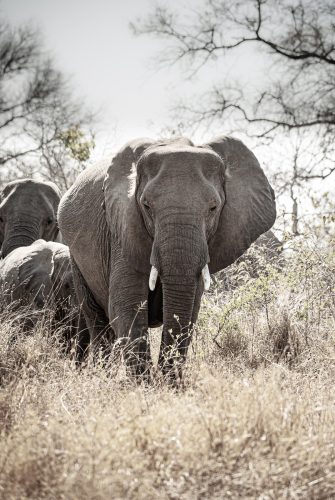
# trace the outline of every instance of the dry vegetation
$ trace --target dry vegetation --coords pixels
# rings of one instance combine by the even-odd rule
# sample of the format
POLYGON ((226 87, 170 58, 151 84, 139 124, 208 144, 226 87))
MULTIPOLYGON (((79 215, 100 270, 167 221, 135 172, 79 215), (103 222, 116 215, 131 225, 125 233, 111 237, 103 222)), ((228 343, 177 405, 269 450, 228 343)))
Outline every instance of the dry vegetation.
POLYGON ((114 367, 107 368, 99 363, 79 369, 61 353, 55 334, 49 336, 46 322, 38 323, 32 335, 18 334, 9 315, 2 316, 0 347, 0 497, 5 499, 32 498, 44 499, 177 498, 202 498, 323 499, 335 497, 335 354, 334 255, 331 244, 322 246, 311 238, 295 245, 289 256, 289 263, 279 272, 272 266, 265 266, 259 277, 248 279, 247 265, 242 264, 235 270, 235 289, 223 293, 220 282, 205 298, 186 370, 184 387, 177 391, 160 382, 145 386, 137 386, 114 367))

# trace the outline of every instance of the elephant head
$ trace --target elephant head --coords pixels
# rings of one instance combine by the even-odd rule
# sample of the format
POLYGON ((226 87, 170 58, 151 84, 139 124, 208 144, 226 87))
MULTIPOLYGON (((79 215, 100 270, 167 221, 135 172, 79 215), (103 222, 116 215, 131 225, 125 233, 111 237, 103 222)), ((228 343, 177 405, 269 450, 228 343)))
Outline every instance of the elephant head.
POLYGON ((38 240, 28 246, 16 248, 7 257, 2 260, 0 270, 0 280, 6 304, 12 304, 14 308, 28 305, 34 310, 40 310, 46 306, 56 310, 56 314, 60 311, 65 312, 71 305, 71 299, 74 295, 73 281, 68 247, 58 242, 47 242, 43 240, 38 240))
POLYGON ((34 309, 43 309, 47 304, 51 306, 52 298, 52 277, 54 270, 54 263, 52 250, 46 246, 44 240, 38 240, 31 246, 18 249, 16 251, 26 252, 26 256, 21 261, 18 268, 19 274, 19 283, 20 297, 22 305, 28 304, 32 305, 34 309))
POLYGON ((16 248, 29 245, 35 241, 41 238, 47 241, 54 241, 57 237, 58 233, 58 229, 56 217, 58 204, 60 199, 60 192, 56 185, 50 182, 40 182, 30 179, 24 179, 22 180, 14 181, 7 184, 2 191, 0 197, 0 234, 1 254, 3 258, 16 248))
MULTIPOLYGON (((56 309, 56 320, 62 320, 71 306, 71 300, 75 295, 68 247, 58 242, 46 242, 43 240, 38 240, 31 245, 15 251, 26 252, 27 257, 23 261, 20 267, 19 279, 20 283, 24 284, 26 294, 30 296, 35 307, 40 308, 46 306, 56 309)), ((11 257, 11 253, 7 258, 11 257)))
POLYGON ((54 266, 52 276, 53 288, 53 292, 58 308, 65 312, 67 310, 71 307, 75 295, 72 272, 70 262, 70 255, 68 247, 62 244, 54 243, 53 246, 55 249, 53 259, 54 266))
POLYGON ((181 357, 185 356, 189 340, 189 327, 196 319, 198 306, 203 289, 209 287, 210 275, 224 268, 236 260, 258 237, 273 225, 276 214, 274 193, 253 153, 241 141, 228 137, 220 137, 204 146, 194 146, 192 142, 184 138, 160 143, 144 140, 129 143, 114 159, 108 170, 104 185, 106 215, 110 229, 118 238, 122 252, 129 265, 148 276, 150 290, 154 290, 156 285, 163 288, 163 347, 172 347, 178 337, 179 350, 181 357), (123 174, 124 187, 120 185, 120 170, 123 174), (119 196, 127 188, 129 196, 119 196))

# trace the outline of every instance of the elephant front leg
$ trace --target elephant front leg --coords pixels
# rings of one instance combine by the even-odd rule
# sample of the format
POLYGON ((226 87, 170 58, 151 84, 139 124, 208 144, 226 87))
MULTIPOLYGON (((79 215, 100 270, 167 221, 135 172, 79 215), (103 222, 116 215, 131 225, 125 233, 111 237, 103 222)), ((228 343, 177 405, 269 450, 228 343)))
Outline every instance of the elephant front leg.
POLYGON ((77 265, 71 256, 71 266, 73 274, 73 278, 79 312, 77 331, 78 329, 76 352, 76 359, 79 363, 86 357, 89 347, 94 357, 101 346, 107 332, 114 338, 114 333, 103 310, 95 301, 77 265))
POLYGON ((109 300, 109 318, 115 332, 117 341, 116 345, 120 348, 131 374, 137 377, 141 377, 145 375, 149 375, 152 367, 149 342, 148 341, 148 281, 147 277, 135 271, 131 272, 122 265, 116 266, 111 274, 109 300))

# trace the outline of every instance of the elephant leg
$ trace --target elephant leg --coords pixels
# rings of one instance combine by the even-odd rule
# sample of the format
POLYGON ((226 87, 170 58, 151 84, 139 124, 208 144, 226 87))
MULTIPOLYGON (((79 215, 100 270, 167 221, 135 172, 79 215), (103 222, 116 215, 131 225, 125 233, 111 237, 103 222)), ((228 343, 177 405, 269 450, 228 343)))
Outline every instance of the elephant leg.
POLYGON ((148 281, 147 277, 135 271, 129 270, 129 265, 121 261, 116 265, 111 272, 110 283, 109 317, 112 322, 116 336, 118 345, 121 349, 125 360, 131 374, 137 376, 149 375, 152 365, 151 361, 150 348, 148 341, 148 281))
POLYGON ((75 356, 75 360, 77 364, 81 364, 86 358, 89 350, 90 342, 90 335, 82 308, 79 308, 74 321, 74 329, 75 333, 73 337, 77 339, 76 343, 75 356))
POLYGON ((80 309, 78 324, 77 358, 78 360, 83 359, 88 348, 88 339, 89 337, 90 348, 94 354, 98 350, 101 345, 103 340, 107 333, 114 339, 114 333, 103 310, 96 302, 72 256, 71 258, 71 263, 74 285, 80 309))

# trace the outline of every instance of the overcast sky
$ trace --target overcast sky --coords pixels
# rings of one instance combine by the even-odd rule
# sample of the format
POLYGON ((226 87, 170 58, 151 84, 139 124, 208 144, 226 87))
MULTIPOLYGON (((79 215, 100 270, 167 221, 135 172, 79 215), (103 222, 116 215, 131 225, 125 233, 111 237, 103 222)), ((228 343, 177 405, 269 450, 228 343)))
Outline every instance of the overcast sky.
MULTIPOLYGON (((182 98, 207 89, 218 77, 241 74, 241 78, 249 79, 251 70, 254 75, 258 63, 258 73, 261 74, 261 59, 245 51, 240 53, 237 59, 226 62, 224 68, 215 62, 189 81, 177 66, 158 70, 153 61, 163 43, 147 36, 134 37, 129 28, 129 23, 149 13, 155 4, 149 0, 1 0, 0 7, 10 23, 33 22, 43 33, 46 47, 53 55, 59 68, 72 77, 72 83, 76 94, 84 97, 89 105, 102 110, 99 141, 99 155, 106 149, 114 149, 133 137, 148 136, 154 137, 167 125, 172 125, 169 113, 171 104, 182 98)), ((173 9, 179 9, 180 6, 202 4, 202 0, 170 0, 166 3, 173 9)), ((219 130, 215 130, 208 135, 216 135, 219 130)))

